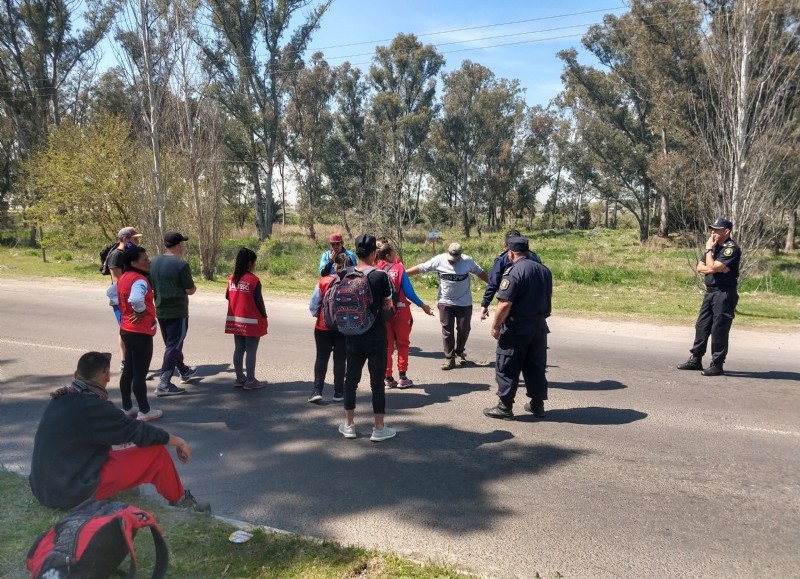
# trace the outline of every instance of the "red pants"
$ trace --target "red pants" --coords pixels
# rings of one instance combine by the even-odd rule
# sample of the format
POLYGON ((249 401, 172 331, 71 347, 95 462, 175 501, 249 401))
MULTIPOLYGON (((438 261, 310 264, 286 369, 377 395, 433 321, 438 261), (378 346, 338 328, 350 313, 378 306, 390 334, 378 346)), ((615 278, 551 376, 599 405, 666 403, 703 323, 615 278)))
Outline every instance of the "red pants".
POLYGON ((387 357, 386 376, 391 376, 393 367, 393 354, 396 344, 398 355, 398 372, 405 374, 408 369, 408 361, 410 342, 410 336, 413 320, 409 305, 405 307, 398 307, 395 314, 390 320, 386 322, 387 338, 387 357))
POLYGON ((98 487, 96 494, 96 499, 104 499, 125 490, 131 489, 147 483, 153 484, 159 494, 171 503, 179 501, 184 496, 184 488, 173 462, 165 446, 159 445, 144 447, 139 447, 134 445, 120 450, 112 450, 102 468, 98 487))

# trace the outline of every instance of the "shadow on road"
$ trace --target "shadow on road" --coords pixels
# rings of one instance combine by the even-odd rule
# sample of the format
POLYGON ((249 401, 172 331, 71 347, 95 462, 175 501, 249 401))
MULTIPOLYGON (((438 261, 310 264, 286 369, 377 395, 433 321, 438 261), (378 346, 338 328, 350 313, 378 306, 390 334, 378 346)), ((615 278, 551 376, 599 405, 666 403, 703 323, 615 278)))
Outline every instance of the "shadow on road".
POLYGON ((567 390, 584 391, 614 390, 627 388, 626 384, 613 380, 603 380, 595 382, 585 381, 561 382, 549 382, 549 387, 563 389, 567 390))
MULTIPOLYGON (((617 425, 628 424, 646 418, 647 414, 636 410, 599 407, 579 408, 547 410, 545 421, 589 425, 617 425)), ((516 420, 522 422, 535 422, 543 420, 527 414, 517 414, 516 420)))
POLYGON ((753 372, 733 371, 725 370, 725 376, 744 378, 767 380, 790 380, 800 382, 800 373, 787 371, 779 371, 753 372))

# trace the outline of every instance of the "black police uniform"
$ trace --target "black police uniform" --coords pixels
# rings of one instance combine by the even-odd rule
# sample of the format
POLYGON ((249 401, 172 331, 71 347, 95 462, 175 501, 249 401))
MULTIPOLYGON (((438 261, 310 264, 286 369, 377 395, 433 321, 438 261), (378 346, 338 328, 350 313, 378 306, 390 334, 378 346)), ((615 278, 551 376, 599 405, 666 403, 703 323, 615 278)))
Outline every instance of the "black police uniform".
POLYGON ((690 351, 693 357, 700 359, 706 352, 709 337, 711 337, 712 366, 723 367, 728 351, 728 338, 739 297, 737 289, 741 256, 741 249, 732 239, 728 239, 723 245, 715 244, 711 250, 714 260, 726 265, 730 270, 725 273, 711 273, 705 275, 706 293, 702 302, 696 325, 696 334, 694 343, 690 351))
POLYGON ((524 378, 528 397, 537 402, 546 400, 548 383, 545 374, 547 359, 547 335, 550 331, 545 319, 551 314, 552 278, 550 270, 539 262, 529 259, 520 259, 505 270, 497 295, 498 301, 508 301, 512 303, 510 311, 500 330, 496 352, 496 378, 499 398, 508 409, 512 408, 519 382, 520 371, 524 378))

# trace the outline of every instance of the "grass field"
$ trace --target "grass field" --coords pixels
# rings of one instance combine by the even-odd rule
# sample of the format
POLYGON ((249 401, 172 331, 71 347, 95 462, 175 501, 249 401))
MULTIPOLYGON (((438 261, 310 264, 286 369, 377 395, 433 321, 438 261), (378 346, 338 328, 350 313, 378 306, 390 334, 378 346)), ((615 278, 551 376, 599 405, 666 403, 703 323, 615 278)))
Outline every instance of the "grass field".
MULTIPOLYGON (((253 538, 245 544, 233 544, 227 539, 236 527, 208 516, 168 507, 148 499, 134 491, 120 494, 114 499, 134 504, 153 513, 165 536, 170 552, 169 577, 191 579, 213 577, 267 579, 367 579, 376 578, 459 579, 468 577, 449 568, 420 564, 391 555, 283 534, 255 530, 253 538)), ((25 556, 36 536, 50 528, 65 513, 40 506, 32 495, 25 479, 16 474, 0 469, 0 577, 11 579, 30 577, 25 571, 25 556)), ((148 530, 136 536, 135 546, 141 577, 149 577, 155 560, 153 544, 148 530)))
MULTIPOLYGON (((602 316, 660 323, 687 323, 695 318, 702 295, 702 282, 694 272, 693 265, 698 257, 697 248, 684 246, 678 236, 667 240, 655 239, 640 245, 636 231, 595 229, 591 231, 552 231, 530 234, 531 247, 551 270, 554 277, 554 314, 602 316)), ((785 326, 800 322, 800 254, 762 254, 758 271, 741 284, 737 324, 761 326, 785 326)), ((317 270, 320 253, 326 249, 327 230, 319 231, 319 241, 315 242, 297 227, 276 228, 273 237, 259 247, 258 274, 262 279, 268 301, 270 292, 308 297, 318 279, 317 270)), ((35 276, 76 278, 103 284, 108 280, 98 273, 99 260, 97 253, 103 242, 48 251, 48 262, 43 264, 39 249, 26 247, 0 248, 0 276, 17 277, 35 276)), ((488 271, 502 245, 500 234, 464 240, 456 233, 446 233, 435 251, 422 232, 409 231, 402 258, 407 266, 415 265, 442 251, 450 241, 461 241, 465 254, 470 255, 488 271)), ((201 289, 224 292, 224 281, 231 269, 236 250, 242 245, 257 247, 257 239, 240 235, 224 242, 216 280, 199 282, 201 289)), ((411 278, 416 291, 424 300, 433 301, 436 295, 436 278, 432 274, 411 278)), ((484 287, 483 282, 475 281, 472 285, 476 303, 480 300, 484 287)), ((190 242, 189 260, 196 275, 200 265, 190 242)))

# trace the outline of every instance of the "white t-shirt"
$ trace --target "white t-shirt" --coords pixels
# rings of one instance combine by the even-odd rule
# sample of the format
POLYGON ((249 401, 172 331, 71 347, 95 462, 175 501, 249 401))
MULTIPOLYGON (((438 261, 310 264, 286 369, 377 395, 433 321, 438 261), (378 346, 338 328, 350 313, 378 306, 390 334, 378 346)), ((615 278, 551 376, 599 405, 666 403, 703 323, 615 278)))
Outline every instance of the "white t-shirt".
POLYGON ((471 284, 470 273, 479 275, 485 271, 469 256, 462 254, 461 259, 454 263, 448 261, 449 254, 445 253, 436 256, 418 266, 420 274, 435 271, 439 274, 438 302, 446 305, 463 306, 471 306, 473 302, 471 291, 471 284))

